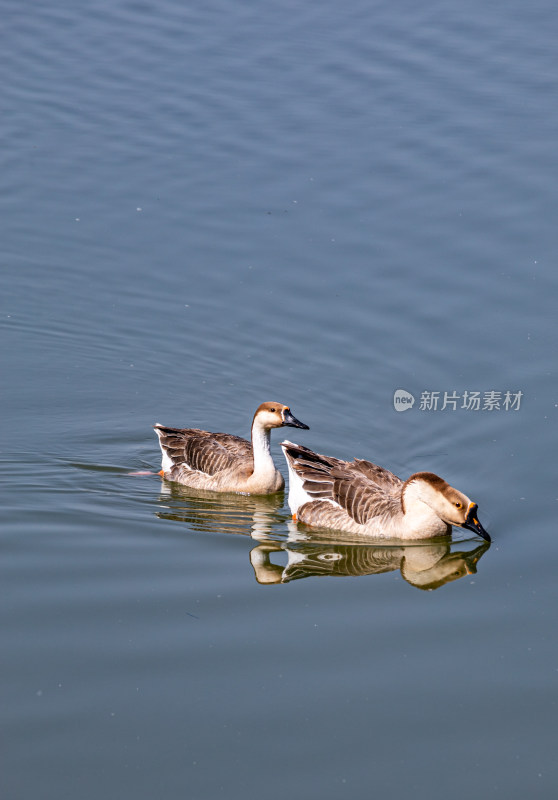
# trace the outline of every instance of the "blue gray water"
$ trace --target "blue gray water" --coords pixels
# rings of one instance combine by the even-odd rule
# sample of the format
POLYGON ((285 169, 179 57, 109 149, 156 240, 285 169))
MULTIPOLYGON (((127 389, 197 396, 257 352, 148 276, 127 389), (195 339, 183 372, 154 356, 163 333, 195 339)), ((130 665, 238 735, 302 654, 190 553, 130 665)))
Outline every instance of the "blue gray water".
MULTIPOLYGON (((388 796, 395 798, 554 798, 558 781, 556 699, 558 676, 556 534, 558 209, 557 8, 547 0, 502 3, 264 2, 53 2, 28 6, 3 0, 0 55, 2 86, 0 330, 1 342, 1 616, 2 798, 135 798, 321 798, 388 796), (383 546, 309 535, 292 524, 283 495, 267 499, 197 496, 163 485, 155 473, 160 464, 153 423, 210 428, 247 436, 254 408, 265 399, 287 403, 311 431, 288 431, 289 438, 333 456, 370 458, 404 477, 421 468, 437 472, 478 502, 481 520, 494 539, 489 549, 458 530, 451 545, 383 546), (415 400, 403 413, 393 407, 396 389, 415 400)), ((277 432, 272 452, 281 463, 277 432)))

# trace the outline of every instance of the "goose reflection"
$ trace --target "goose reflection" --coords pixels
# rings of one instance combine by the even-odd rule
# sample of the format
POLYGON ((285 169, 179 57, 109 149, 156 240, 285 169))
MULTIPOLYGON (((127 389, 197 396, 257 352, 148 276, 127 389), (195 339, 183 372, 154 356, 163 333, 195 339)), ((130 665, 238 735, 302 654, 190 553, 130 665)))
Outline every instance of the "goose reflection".
POLYGON ((159 503, 163 509, 155 513, 160 518, 188 523, 196 531, 217 533, 222 532, 250 535, 257 539, 271 537, 273 525, 282 529, 285 517, 278 514, 283 505, 283 497, 282 493, 271 495, 249 495, 218 493, 211 491, 188 488, 176 483, 165 482, 161 488, 159 503))
POLYGON ((409 543, 405 545, 400 542, 364 544, 358 540, 340 542, 332 532, 307 530, 292 522, 281 510, 284 504, 282 495, 261 496, 217 494, 213 492, 186 488, 178 484, 165 482, 162 487, 159 501, 162 507, 157 513, 158 517, 187 523, 193 530, 214 533, 221 532, 248 535, 259 543, 250 551, 250 561, 257 582, 262 585, 284 584, 305 578, 329 576, 359 576, 385 573, 399 570, 405 581, 418 589, 433 590, 453 581, 476 573, 479 560, 490 547, 490 543, 484 542, 468 550, 467 543, 448 540, 409 543), (285 564, 275 563, 279 557, 285 564))
POLYGON ((385 546, 330 544, 306 542, 302 544, 287 542, 283 544, 268 542, 251 549, 250 558, 257 582, 265 585, 289 582, 304 578, 322 576, 356 576, 376 574, 399 570, 405 581, 419 589, 433 590, 458 579, 476 573, 478 560, 490 547, 490 543, 483 543, 471 550, 451 551, 451 543, 389 547, 385 546), (288 559, 286 566, 272 563, 271 554, 286 551, 288 559))

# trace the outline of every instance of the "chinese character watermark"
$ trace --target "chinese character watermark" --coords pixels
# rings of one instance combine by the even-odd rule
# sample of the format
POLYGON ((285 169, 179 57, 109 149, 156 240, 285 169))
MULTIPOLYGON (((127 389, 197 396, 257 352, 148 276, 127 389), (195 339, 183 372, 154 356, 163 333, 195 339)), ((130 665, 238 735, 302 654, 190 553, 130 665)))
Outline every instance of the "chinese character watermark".
MULTIPOLYGON (((460 410, 471 411, 486 411, 490 412, 499 411, 519 411, 524 394, 521 390, 515 391, 505 391, 491 390, 482 392, 478 390, 464 390, 461 394, 454 390, 450 392, 444 391, 425 390, 421 392, 418 407, 419 411, 430 411, 445 410, 456 411, 460 410)), ((415 396, 403 389, 398 389, 394 392, 393 401, 395 410, 399 412, 411 409, 415 403, 415 396)))
POLYGON ((506 391, 504 396, 503 405, 504 411, 513 410, 517 411, 520 407, 521 398, 524 394, 520 391, 513 393, 506 391))

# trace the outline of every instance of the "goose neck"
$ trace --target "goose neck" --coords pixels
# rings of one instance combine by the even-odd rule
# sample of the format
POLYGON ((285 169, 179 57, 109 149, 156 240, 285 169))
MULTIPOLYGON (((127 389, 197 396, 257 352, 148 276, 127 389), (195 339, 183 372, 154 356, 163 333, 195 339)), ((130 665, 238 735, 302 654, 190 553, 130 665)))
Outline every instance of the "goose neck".
POLYGON ((408 484, 402 497, 403 523, 410 537, 442 534, 448 532, 448 525, 440 517, 432 507, 430 501, 429 491, 424 491, 424 487, 417 483, 408 484))
POLYGON ((270 428, 265 428, 254 421, 252 428, 252 440, 254 464, 254 474, 258 475, 276 471, 271 454, 270 447, 270 428))

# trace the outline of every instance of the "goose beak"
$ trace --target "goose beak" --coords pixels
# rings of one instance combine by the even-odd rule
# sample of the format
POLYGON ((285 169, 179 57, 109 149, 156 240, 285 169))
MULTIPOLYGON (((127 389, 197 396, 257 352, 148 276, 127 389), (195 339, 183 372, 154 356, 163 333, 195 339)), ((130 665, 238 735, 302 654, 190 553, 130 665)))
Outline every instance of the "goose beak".
POLYGON ((478 506, 472 502, 469 507, 466 519, 462 526, 462 527, 472 531, 488 542, 492 541, 488 532, 483 527, 478 519, 477 513, 478 511, 478 506))
POLYGON ((289 408, 284 408, 282 414, 283 426, 288 426, 303 429, 309 429, 309 426, 301 422, 292 415, 289 408))

